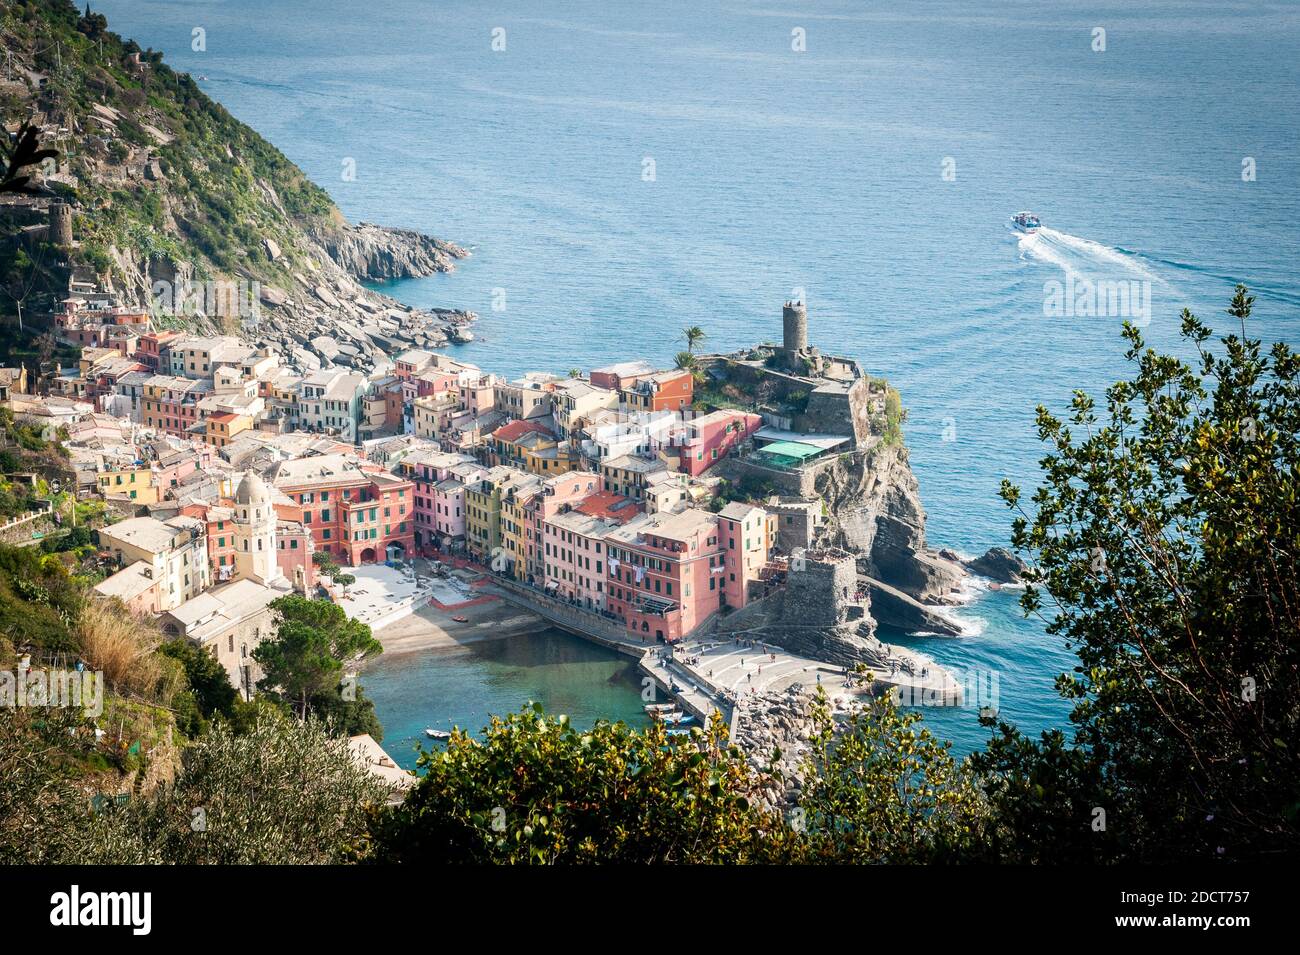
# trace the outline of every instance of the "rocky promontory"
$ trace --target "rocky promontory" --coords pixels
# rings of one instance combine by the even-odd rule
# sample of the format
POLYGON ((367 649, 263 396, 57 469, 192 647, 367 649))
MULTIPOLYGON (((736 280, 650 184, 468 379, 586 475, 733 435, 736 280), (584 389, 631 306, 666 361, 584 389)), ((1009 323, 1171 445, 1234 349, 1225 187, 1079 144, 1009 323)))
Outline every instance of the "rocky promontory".
POLYGON ((16 231, 47 220, 48 205, 55 201, 71 209, 71 236, 57 255, 41 256, 27 282, 31 309, 53 312, 58 301, 88 288, 109 293, 116 304, 153 311, 159 328, 238 335, 252 343, 278 344, 290 364, 304 370, 335 363, 366 370, 408 347, 433 347, 469 340, 472 312, 453 309, 412 309, 361 284, 449 272, 469 253, 463 247, 410 230, 349 223, 326 191, 269 142, 210 98, 193 76, 172 69, 156 51, 147 52, 107 28, 103 17, 78 11, 64 0, 36 0, 7 28, 5 94, 15 116, 30 116, 41 145, 57 149, 33 182, 39 194, 13 197, 0 208, 0 229, 16 231), (52 82, 48 50, 59 50, 57 82, 52 82))
POLYGON ((382 281, 425 276, 454 269, 456 260, 468 256, 468 251, 452 243, 408 229, 387 228, 363 222, 356 225, 345 224, 335 228, 315 231, 310 235, 332 261, 360 281, 382 281))
MULTIPOLYGON (((878 662, 882 649, 875 635, 877 623, 907 631, 959 635, 963 628, 948 609, 969 599, 969 569, 960 558, 928 546, 925 530, 926 515, 904 440, 902 398, 887 380, 866 374, 854 358, 826 353, 809 343, 809 316, 803 302, 791 301, 782 306, 782 342, 760 344, 737 352, 698 356, 703 409, 741 407, 761 415, 765 424, 748 451, 719 462, 714 471, 739 495, 772 509, 781 519, 780 550, 814 552, 836 580, 833 592, 847 618, 831 620, 801 604, 793 613, 786 607, 802 573, 792 555, 784 595, 762 599, 764 620, 753 622, 761 638, 815 658, 843 664, 878 662)), ((980 560, 978 573, 1010 574, 1015 571, 1002 554, 992 551, 980 560)), ((743 612, 725 617, 718 628, 733 630, 743 612)))

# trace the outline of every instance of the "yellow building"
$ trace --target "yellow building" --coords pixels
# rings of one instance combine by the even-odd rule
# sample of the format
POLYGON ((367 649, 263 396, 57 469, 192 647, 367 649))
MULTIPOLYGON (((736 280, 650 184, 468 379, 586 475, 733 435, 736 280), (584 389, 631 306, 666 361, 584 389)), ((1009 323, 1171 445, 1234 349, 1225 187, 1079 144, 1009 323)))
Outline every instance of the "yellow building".
POLYGON ((417 436, 433 439, 439 438, 447 428, 451 419, 460 410, 460 400, 457 393, 449 391, 417 398, 412 403, 414 432, 417 436))
POLYGON ((106 496, 124 496, 139 504, 155 504, 160 500, 158 490, 153 481, 153 471, 146 466, 132 469, 113 470, 100 472, 97 476, 98 485, 100 493, 106 496))
POLYGON ((219 448, 226 446, 240 433, 251 429, 253 425, 253 420, 250 416, 228 412, 211 415, 205 419, 206 429, 205 439, 207 443, 219 448))
POLYGON ((499 465, 489 470, 483 479, 465 484, 466 547, 474 558, 489 565, 494 570, 513 573, 519 556, 525 553, 524 533, 525 525, 523 507, 529 492, 537 487, 537 479, 515 468, 499 465))
POLYGON ((505 488, 501 498, 501 545, 508 570, 516 580, 525 581, 529 576, 533 541, 533 521, 529 505, 538 494, 542 493, 543 486, 541 481, 535 477, 525 478, 521 475, 505 488))
POLYGON ((485 563, 489 561, 493 548, 500 546, 500 493, 492 477, 493 472, 509 469, 494 468, 486 478, 465 484, 465 512, 466 548, 473 559, 485 563))
POLYGON ((564 473, 577 467, 576 457, 569 454, 567 444, 563 446, 553 433, 537 422, 528 420, 517 420, 500 427, 490 435, 489 446, 495 463, 514 467, 532 474, 545 476, 564 473))

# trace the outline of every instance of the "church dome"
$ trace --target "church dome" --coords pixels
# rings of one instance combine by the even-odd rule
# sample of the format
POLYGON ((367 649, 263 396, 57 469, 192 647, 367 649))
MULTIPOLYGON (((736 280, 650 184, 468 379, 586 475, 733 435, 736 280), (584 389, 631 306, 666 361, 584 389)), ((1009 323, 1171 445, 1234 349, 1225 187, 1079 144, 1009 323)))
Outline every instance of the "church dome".
POLYGON ((249 471, 241 481, 237 489, 235 497, 235 503, 240 506, 255 506, 269 504, 271 499, 269 490, 263 480, 256 473, 249 471))

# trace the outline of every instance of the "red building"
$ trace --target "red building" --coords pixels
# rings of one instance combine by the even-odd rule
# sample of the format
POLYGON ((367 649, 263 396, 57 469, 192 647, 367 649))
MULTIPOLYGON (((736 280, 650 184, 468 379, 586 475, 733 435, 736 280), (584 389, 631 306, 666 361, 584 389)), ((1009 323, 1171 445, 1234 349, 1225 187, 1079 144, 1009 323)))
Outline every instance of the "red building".
POLYGON ((179 336, 180 332, 170 331, 155 331, 142 334, 137 343, 135 358, 154 372, 169 369, 169 363, 165 361, 165 351, 170 342, 179 336))
POLYGON ((616 391, 620 391, 630 388, 640 379, 654 374, 656 370, 654 366, 643 360, 634 360, 619 363, 592 370, 589 377, 590 383, 594 386, 616 391))
POLYGON ((330 553, 343 562, 352 565, 406 557, 413 553, 414 527, 414 482, 384 471, 373 465, 365 465, 352 455, 331 454, 280 462, 271 469, 269 477, 276 488, 302 507, 302 524, 310 530, 315 549, 330 553))

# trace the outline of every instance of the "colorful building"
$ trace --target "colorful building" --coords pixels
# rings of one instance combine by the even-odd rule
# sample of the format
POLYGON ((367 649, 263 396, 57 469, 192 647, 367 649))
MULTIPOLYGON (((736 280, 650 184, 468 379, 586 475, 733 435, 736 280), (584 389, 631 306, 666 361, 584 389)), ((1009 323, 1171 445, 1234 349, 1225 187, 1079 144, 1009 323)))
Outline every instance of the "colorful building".
POLYGON ((414 547, 413 482, 386 472, 373 465, 363 468, 358 458, 342 454, 329 454, 279 462, 267 472, 273 485, 302 508, 302 524, 311 531, 314 548, 331 554, 344 563, 354 565, 410 556, 414 547))
POLYGON ((647 639, 675 643, 719 610, 727 566, 719 541, 718 523, 713 513, 689 507, 679 512, 643 515, 606 535, 607 608, 633 633, 647 639))
POLYGON ((694 380, 692 373, 685 369, 674 369, 638 378, 633 384, 621 390, 620 395, 628 409, 634 411, 653 411, 672 410, 683 411, 692 405, 694 380))
POLYGON ((187 436, 189 431, 199 420, 198 403, 211 392, 211 384, 203 381, 175 376, 154 375, 145 382, 141 413, 144 425, 178 436, 187 436))
POLYGON ((750 600, 752 586, 760 580, 760 573, 766 567, 776 548, 779 529, 778 515, 769 513, 761 507, 741 502, 730 502, 718 513, 719 544, 724 553, 726 570, 721 607, 735 609, 743 608, 750 600))
POLYGON ((701 474, 728 454, 736 445, 750 437, 764 424, 760 415, 733 409, 720 409, 708 414, 686 420, 683 427, 684 436, 680 446, 680 469, 693 477, 701 474))
POLYGON ((100 493, 107 497, 112 496, 124 496, 139 504, 155 504, 161 498, 153 468, 147 465, 142 465, 137 467, 101 471, 97 475, 97 482, 100 493))
POLYGON ((211 415, 204 419, 206 426, 205 442, 216 448, 222 448, 229 444, 238 434, 253 428, 253 419, 250 415, 226 412, 211 415))

